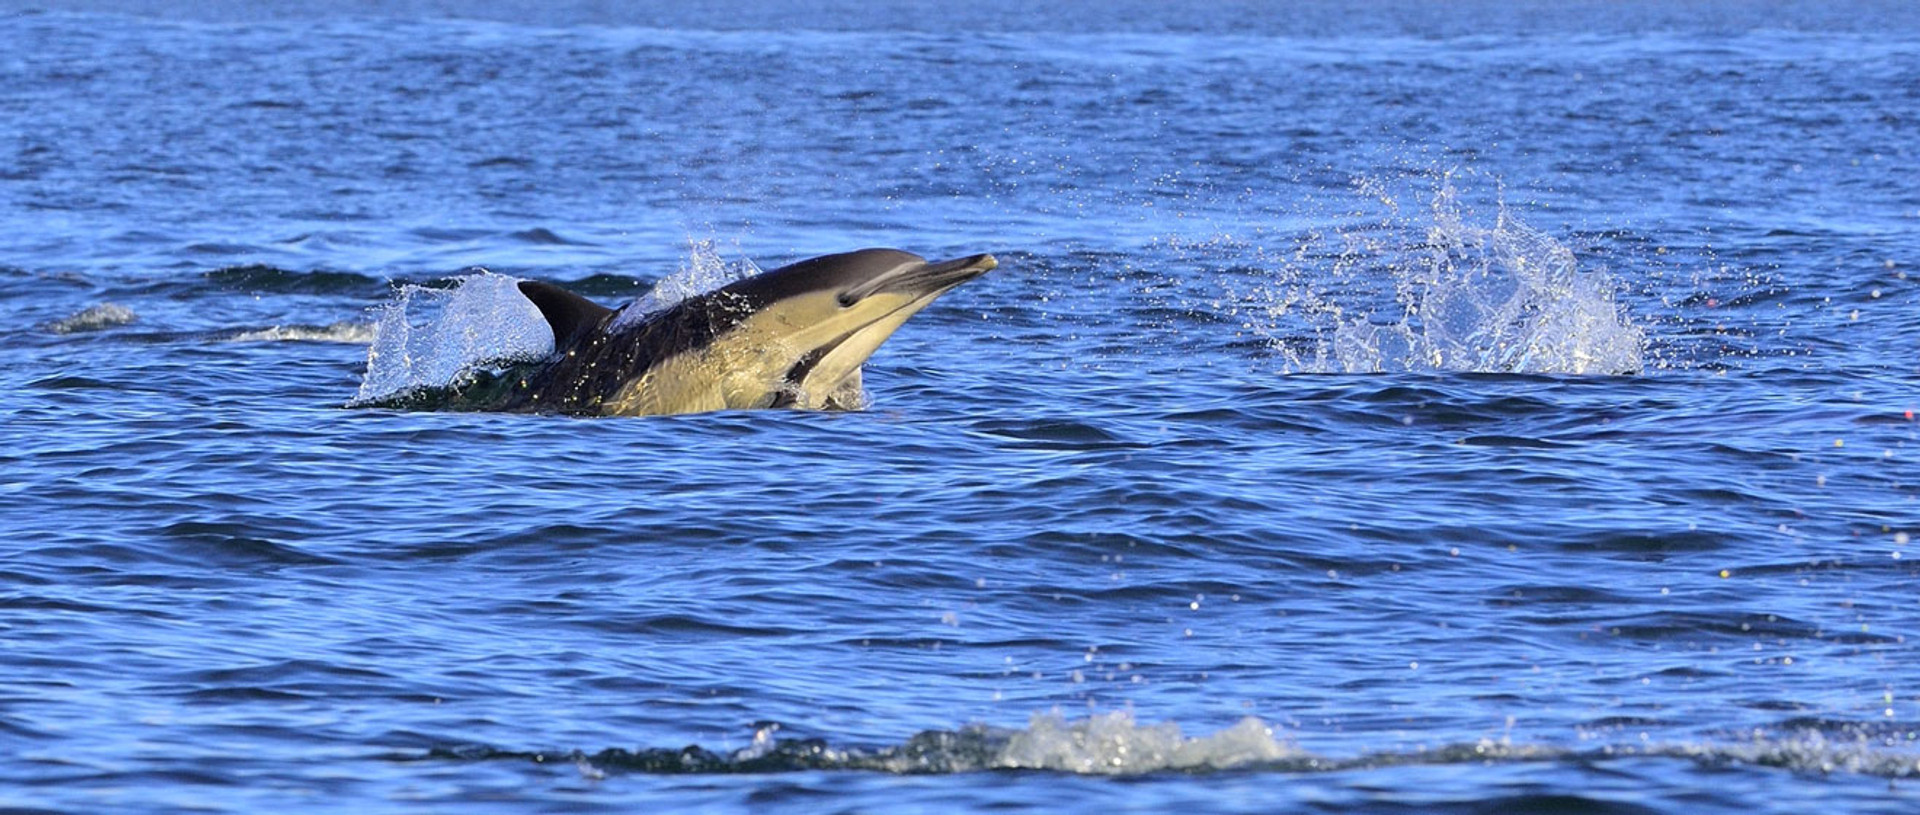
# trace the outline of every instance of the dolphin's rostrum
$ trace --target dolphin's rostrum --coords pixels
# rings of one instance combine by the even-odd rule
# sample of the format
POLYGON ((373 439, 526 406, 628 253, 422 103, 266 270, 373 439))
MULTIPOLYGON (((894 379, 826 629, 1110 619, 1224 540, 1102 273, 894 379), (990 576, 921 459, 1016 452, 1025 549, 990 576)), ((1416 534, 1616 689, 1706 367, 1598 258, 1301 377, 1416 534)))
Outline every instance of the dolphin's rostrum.
POLYGON ((985 254, 935 263, 894 249, 867 249, 805 260, 697 295, 637 321, 618 320, 616 311, 544 282, 521 281, 518 289, 537 306, 554 331, 554 352, 539 364, 514 371, 494 385, 484 407, 510 411, 602 415, 643 415, 774 407, 843 408, 860 406, 862 364, 903 322, 945 292, 996 267, 996 259, 985 254))

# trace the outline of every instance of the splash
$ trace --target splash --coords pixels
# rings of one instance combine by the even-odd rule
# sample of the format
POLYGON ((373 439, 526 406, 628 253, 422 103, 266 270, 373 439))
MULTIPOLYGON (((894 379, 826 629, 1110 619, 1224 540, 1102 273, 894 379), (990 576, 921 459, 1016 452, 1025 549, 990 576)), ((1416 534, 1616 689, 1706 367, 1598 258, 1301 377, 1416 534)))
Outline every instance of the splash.
POLYGON ((263 329, 244 331, 229 338, 229 342, 319 342, 353 344, 371 344, 375 337, 375 328, 373 324, 348 321, 341 321, 322 326, 310 325, 273 326, 263 329))
POLYGON ((749 260, 730 262, 722 258, 712 240, 690 241, 688 260, 677 270, 658 281, 648 293, 621 308, 609 328, 615 331, 625 328, 691 297, 720 288, 730 283, 759 274, 761 270, 749 260))
POLYGON ((857 770, 909 774, 943 774, 992 770, 1029 769, 1100 775, 1125 775, 1172 771, 1195 773, 1280 763, 1303 758, 1303 753, 1276 740, 1270 727, 1252 716, 1215 734, 1189 738, 1173 723, 1138 725, 1128 713, 1114 712, 1071 722, 1057 713, 1035 714, 1028 729, 1011 730, 975 725, 952 731, 923 731, 901 744, 869 749, 836 747, 821 739, 779 738, 779 724, 760 724, 748 746, 722 753, 695 746, 680 748, 607 749, 596 753, 512 752, 474 745, 434 750, 425 757, 467 760, 522 759, 541 763, 571 761, 586 772, 707 773, 786 772, 805 770, 857 770))
POLYGON ((1269 763, 1299 756, 1300 752, 1275 740, 1272 729, 1255 717, 1247 717, 1231 727, 1208 736, 1184 738, 1177 723, 1167 722, 1146 726, 1138 725, 1127 712, 1113 712, 1070 723, 1057 713, 1034 715, 1027 730, 1013 733, 990 765, 995 768, 1040 769, 1087 774, 1134 774, 1170 770, 1226 769, 1251 764, 1269 763))
POLYGON ((130 324, 137 320, 137 315, 129 308, 113 303, 102 303, 90 307, 60 320, 48 323, 45 327, 49 332, 61 335, 94 331, 130 324))
POLYGON ((374 327, 364 379, 349 407, 387 403, 410 394, 456 386, 479 371, 540 358, 552 350, 552 332, 536 307, 517 290, 517 279, 483 270, 455 279, 453 287, 443 289, 409 284, 400 289, 394 301, 382 308, 374 327))
POLYGON ((1632 374, 1642 370, 1646 338, 1617 301, 1615 283, 1603 272, 1582 269, 1569 247, 1521 221, 1500 195, 1488 215, 1464 202, 1453 172, 1437 177, 1426 207, 1406 214, 1387 183, 1363 179, 1355 189, 1387 208, 1381 221, 1348 226, 1338 233, 1331 274, 1311 275, 1300 265, 1329 253, 1317 252, 1320 236, 1307 241, 1282 272, 1280 286, 1260 292, 1267 318, 1261 326, 1291 372, 1436 371, 1577 374, 1632 374), (1282 336, 1283 326, 1302 320, 1309 324, 1305 335, 1282 336))
POLYGON ((1254 716, 1206 736, 1186 737, 1176 723, 1139 724, 1125 711, 1069 720, 1056 712, 1033 715, 1027 728, 1010 730, 980 725, 921 732, 899 744, 868 748, 836 746, 822 738, 784 738, 779 723, 760 723, 746 747, 720 752, 698 746, 580 751, 512 751, 477 745, 436 748, 423 755, 396 756, 404 760, 516 760, 547 764, 570 762, 597 778, 611 772, 666 774, 719 774, 815 771, 859 771, 904 774, 946 774, 1004 770, 1034 770, 1082 775, 1131 776, 1159 773, 1201 774, 1218 771, 1290 773, 1354 772, 1396 767, 1558 763, 1580 765, 1626 757, 1678 760, 1703 766, 1768 768, 1797 773, 1840 773, 1896 779, 1920 775, 1920 757, 1913 734, 1850 727, 1835 735, 1816 728, 1761 732, 1729 741, 1611 743, 1588 747, 1516 743, 1505 737, 1348 756, 1317 755, 1276 737, 1273 728, 1254 716))

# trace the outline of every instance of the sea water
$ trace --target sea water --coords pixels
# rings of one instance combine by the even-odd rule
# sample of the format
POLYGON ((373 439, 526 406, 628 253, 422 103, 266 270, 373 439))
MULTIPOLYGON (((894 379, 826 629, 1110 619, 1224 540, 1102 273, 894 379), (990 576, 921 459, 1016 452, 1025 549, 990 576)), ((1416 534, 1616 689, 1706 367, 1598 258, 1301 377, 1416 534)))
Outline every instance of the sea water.
POLYGON ((1906 4, 1134 3, 344 4, 98 2, 0 6, 0 457, 0 807, 53 811, 937 810, 1011 808, 1254 811, 1907 812, 1920 762, 1919 502, 1920 14, 1906 4), (512 283, 548 280, 623 311, 627 321, 759 269, 867 245, 1002 261, 907 323, 866 366, 867 410, 591 419, 437 411, 399 397, 549 350, 550 332, 512 283))

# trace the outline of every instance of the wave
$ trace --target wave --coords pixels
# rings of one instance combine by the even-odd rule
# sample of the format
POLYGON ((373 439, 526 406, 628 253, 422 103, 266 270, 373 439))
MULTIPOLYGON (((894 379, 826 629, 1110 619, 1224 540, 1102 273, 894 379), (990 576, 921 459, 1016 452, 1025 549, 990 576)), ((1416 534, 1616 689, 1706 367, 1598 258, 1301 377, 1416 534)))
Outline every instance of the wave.
POLYGON ((45 296, 53 289, 76 291, 97 291, 98 287, 86 277, 75 271, 38 271, 0 264, 0 299, 22 298, 37 299, 45 296))
POLYGON ((354 291, 387 284, 381 278, 356 273, 318 270, 303 272, 289 270, 265 264, 246 264, 219 268, 204 274, 202 280, 219 288, 252 292, 299 294, 329 294, 354 291))
POLYGON ((388 290, 387 278, 359 273, 321 270, 297 271, 266 264, 255 263, 221 267, 195 275, 160 278, 113 290, 121 296, 191 298, 237 292, 257 294, 330 295, 364 293, 388 290))
POLYGON ((541 245, 579 246, 594 246, 592 243, 562 236, 544 227, 535 227, 530 229, 516 231, 508 233, 507 237, 526 243, 541 245))
POLYGON ((945 774, 1005 770, 1033 770, 1085 775, 1131 776, 1170 773, 1199 774, 1222 771, 1295 773, 1356 771, 1388 767, 1544 762, 1586 763, 1630 757, 1680 759, 1709 767, 1752 766, 1813 773, 1847 773, 1896 779, 1920 775, 1920 758, 1903 732, 1882 734, 1854 725, 1840 727, 1836 736, 1815 727, 1752 735, 1749 740, 1728 742, 1613 744, 1575 748, 1490 738, 1418 750, 1377 752, 1342 758, 1313 754, 1277 736, 1273 727, 1253 716, 1211 734, 1187 738, 1176 723, 1140 724, 1128 712, 1110 712, 1071 722, 1057 713, 1035 714, 1023 730, 974 725, 955 730, 924 731, 899 744, 870 748, 838 747, 821 738, 779 738, 779 723, 760 724, 746 748, 720 752, 696 745, 677 748, 609 748, 595 752, 510 750, 475 744, 432 748, 424 754, 394 756, 402 760, 572 762, 588 773, 725 774, 813 771, 873 771, 900 774, 945 774))

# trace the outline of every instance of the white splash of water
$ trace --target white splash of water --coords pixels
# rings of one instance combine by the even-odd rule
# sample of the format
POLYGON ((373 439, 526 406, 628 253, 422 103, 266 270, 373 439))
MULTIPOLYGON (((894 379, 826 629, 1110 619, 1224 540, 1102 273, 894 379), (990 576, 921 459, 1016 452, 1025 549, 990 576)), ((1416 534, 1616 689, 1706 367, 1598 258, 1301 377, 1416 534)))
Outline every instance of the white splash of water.
POLYGON ((483 270, 456 279, 454 287, 443 289, 412 285, 402 286, 394 301, 383 307, 374 327, 366 372, 361 387, 348 406, 370 404, 423 389, 448 387, 480 367, 537 359, 552 351, 552 330, 532 303, 518 291, 517 279, 483 270))
POLYGON ((289 325, 241 332, 229 338, 229 342, 328 342, 354 344, 370 344, 375 340, 375 324, 346 321, 341 321, 323 326, 289 325))
POLYGON ((1043 769, 1088 774, 1131 774, 1166 770, 1219 769, 1297 757, 1305 754, 1276 740, 1270 727, 1258 719, 1249 716, 1233 726, 1210 735, 1186 739, 1175 722, 1139 726, 1128 712, 1117 712, 1093 715, 1083 720, 1069 722, 1057 713, 1034 714, 1026 730, 1014 732, 991 766, 998 768, 1043 769))
POLYGON ((1707 764, 1744 764, 1780 767, 1794 771, 1827 773, 1842 772, 1897 778, 1920 774, 1920 755, 1912 752, 1915 741, 1911 733, 1877 735, 1864 732, 1828 734, 1820 731, 1808 730, 1775 734, 1755 733, 1750 742, 1729 744, 1679 744, 1650 747, 1644 751, 1650 754, 1686 757, 1707 764))
MULTIPOLYGON (((1514 743, 1508 735, 1346 756, 1317 755, 1275 738, 1272 728, 1252 716, 1213 734, 1187 738, 1173 722, 1141 726, 1128 713, 1108 713, 1070 721, 1057 712, 1032 715, 1029 728, 1010 730, 976 724, 949 731, 923 731, 903 743, 876 748, 837 747, 822 739, 782 739, 778 723, 757 724, 750 745, 727 753, 714 753, 695 746, 603 751, 589 756, 580 752, 511 754, 482 749, 474 757, 518 755, 543 763, 570 760, 594 778, 616 769, 646 772, 773 772, 795 770, 862 770, 901 774, 977 773, 984 770, 1019 769, 1110 776, 1183 772, 1200 774, 1223 769, 1277 773, 1358 772, 1409 767, 1537 763, 1588 763, 1632 756, 1685 760, 1707 767, 1774 767, 1798 773, 1849 773, 1897 779, 1920 775, 1913 733, 1901 728, 1846 726, 1834 731, 1753 732, 1750 740, 1663 743, 1647 739, 1582 746, 1548 743, 1514 743)), ((1606 737, 1581 730, 1581 741, 1606 737)))
POLYGON ((608 329, 612 331, 621 330, 686 299, 761 273, 760 269, 751 261, 743 259, 733 263, 723 259, 712 239, 690 242, 689 256, 683 265, 657 282, 648 293, 621 308, 608 329))
POLYGON ((113 303, 102 303, 87 308, 68 317, 46 324, 45 329, 55 334, 68 334, 92 331, 129 324, 137 321, 137 315, 129 308, 113 303))
POLYGON ((1647 338, 1616 300, 1614 281, 1601 271, 1581 269, 1572 250, 1554 238, 1522 222, 1501 199, 1487 216, 1463 203, 1452 173, 1440 176, 1426 208, 1405 216, 1384 183, 1363 180, 1357 189, 1390 207, 1386 221, 1338 234, 1343 245, 1330 273, 1310 274, 1297 265, 1311 253, 1306 246, 1282 271, 1280 285, 1261 293, 1267 316, 1263 327, 1291 372, 1439 371, 1586 374, 1629 374, 1641 371, 1647 338), (1310 340, 1280 337, 1280 325, 1302 318, 1309 323, 1310 340))

